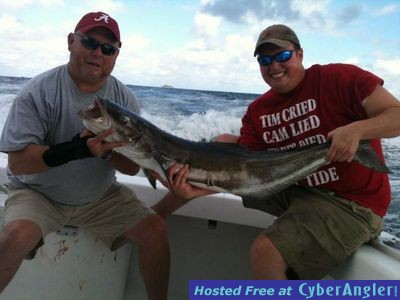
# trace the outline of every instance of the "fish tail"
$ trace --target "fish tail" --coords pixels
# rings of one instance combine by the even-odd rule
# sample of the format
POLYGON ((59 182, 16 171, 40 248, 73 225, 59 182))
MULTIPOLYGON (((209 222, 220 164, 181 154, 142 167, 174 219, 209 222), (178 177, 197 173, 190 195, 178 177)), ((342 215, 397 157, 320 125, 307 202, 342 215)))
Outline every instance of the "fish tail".
POLYGON ((371 146, 369 141, 364 141, 360 142, 359 147, 355 155, 355 156, 354 160, 360 164, 371 169, 384 173, 391 173, 391 172, 384 162, 381 161, 377 154, 371 146))

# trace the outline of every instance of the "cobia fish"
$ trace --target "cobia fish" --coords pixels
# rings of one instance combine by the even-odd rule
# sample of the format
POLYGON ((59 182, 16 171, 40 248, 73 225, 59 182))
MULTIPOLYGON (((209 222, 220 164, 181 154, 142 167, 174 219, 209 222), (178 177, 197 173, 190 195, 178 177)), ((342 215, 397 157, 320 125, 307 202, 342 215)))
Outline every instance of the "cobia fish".
MULTIPOLYGON (((94 103, 79 113, 84 124, 88 129, 96 134, 113 127, 114 133, 108 137, 108 141, 127 141, 126 146, 113 149, 129 158, 145 170, 154 170, 166 181, 169 167, 176 163, 186 164, 190 166, 188 182, 194 185, 218 192, 228 192, 236 195, 260 198, 279 192, 315 171, 320 167, 329 163, 326 159, 329 144, 324 144, 303 148, 299 150, 277 151, 251 151, 240 145, 228 143, 200 142, 194 142, 180 138, 163 131, 137 114, 122 107, 110 101, 96 97, 94 103)), ((368 142, 361 143, 355 156, 355 160, 362 165, 380 172, 388 172, 388 168, 382 163, 368 142)), ((156 182, 151 182, 154 188, 156 182)))

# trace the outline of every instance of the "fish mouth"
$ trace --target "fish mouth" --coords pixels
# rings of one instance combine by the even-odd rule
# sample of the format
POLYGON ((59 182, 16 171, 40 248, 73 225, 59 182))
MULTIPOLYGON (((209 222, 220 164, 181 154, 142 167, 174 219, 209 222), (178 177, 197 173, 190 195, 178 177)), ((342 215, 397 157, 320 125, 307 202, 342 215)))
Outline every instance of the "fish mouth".
POLYGON ((86 108, 81 110, 79 113, 79 115, 82 119, 84 123, 91 123, 92 125, 91 127, 96 126, 94 127, 99 127, 103 130, 110 128, 111 128, 112 124, 111 118, 110 117, 105 106, 103 99, 97 96, 95 96, 94 102, 86 108))

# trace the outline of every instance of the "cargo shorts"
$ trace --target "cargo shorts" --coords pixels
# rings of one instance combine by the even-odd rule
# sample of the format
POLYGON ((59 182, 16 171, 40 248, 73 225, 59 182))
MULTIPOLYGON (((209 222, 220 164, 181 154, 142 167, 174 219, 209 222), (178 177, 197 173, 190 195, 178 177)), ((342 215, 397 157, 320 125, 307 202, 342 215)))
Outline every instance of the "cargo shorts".
POLYGON ((43 245, 45 237, 50 233, 58 230, 65 226, 76 226, 84 231, 92 234, 107 245, 111 250, 115 250, 129 241, 122 235, 133 227, 141 220, 155 212, 138 200, 134 192, 127 187, 115 181, 107 191, 102 198, 94 202, 80 206, 70 206, 64 205, 50 201, 42 194, 29 188, 7 188, 8 197, 5 203, 4 213, 5 219, 4 225, 12 221, 24 219, 32 221, 40 226, 42 233, 42 238, 36 247, 27 255, 27 259, 33 258, 38 248, 43 245))
POLYGON ((294 185, 284 191, 265 199, 260 199, 243 198, 243 203, 245 207, 257 209, 271 214, 277 217, 273 224, 263 232, 273 243, 285 260, 289 267, 288 274, 292 274, 291 279, 321 279, 331 271, 334 267, 342 262, 364 244, 378 237, 383 228, 383 222, 381 217, 373 213, 372 210, 359 205, 355 202, 347 200, 332 192, 315 188, 311 188, 294 185))

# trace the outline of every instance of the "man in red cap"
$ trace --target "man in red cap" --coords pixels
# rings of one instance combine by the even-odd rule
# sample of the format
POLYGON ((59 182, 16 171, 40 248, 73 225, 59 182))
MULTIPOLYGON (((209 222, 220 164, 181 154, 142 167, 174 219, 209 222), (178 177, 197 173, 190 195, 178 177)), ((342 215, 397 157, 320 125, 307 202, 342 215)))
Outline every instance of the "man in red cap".
MULTIPOLYGON (((400 102, 383 87, 383 80, 370 72, 348 64, 314 65, 307 69, 303 65, 303 51, 296 33, 286 25, 278 24, 268 27, 260 33, 254 52, 263 78, 270 89, 250 104, 242 120, 240 136, 225 135, 218 137, 218 141, 238 143, 255 150, 273 149, 278 151, 331 141, 326 160, 331 162, 281 193, 260 199, 243 197, 243 206, 260 210, 277 216, 276 221, 256 238, 251 247, 251 265, 254 279, 319 279, 325 276, 337 265, 345 260, 362 245, 379 235, 383 227, 382 218, 387 211, 390 201, 390 187, 387 175, 364 167, 352 161, 360 141, 367 139, 380 158, 384 160, 380 138, 400 136, 400 102)), ((185 183, 189 171, 188 166, 179 169, 177 165, 169 170, 169 181, 180 200, 171 193, 152 208, 165 218, 189 199, 211 193, 185 183)))
POLYGON ((19 93, 10 110, 0 141, 0 151, 8 153, 8 197, 5 209, 5 225, 0 234, 0 292, 4 289, 16 272, 24 258, 33 258, 38 248, 43 245, 45 236, 67 224, 78 227, 93 234, 114 250, 129 240, 135 241, 139 255, 139 264, 149 299, 167 299, 169 268, 169 247, 163 219, 140 202, 131 190, 115 181, 116 170, 134 176, 139 170, 138 166, 123 156, 110 150, 125 144, 108 142, 104 139, 112 133, 111 129, 96 136, 86 130, 78 116, 78 112, 92 103, 95 95, 110 100, 139 113, 139 105, 135 97, 127 87, 111 75, 121 47, 120 32, 117 22, 108 14, 101 12, 91 12, 82 17, 74 31, 68 35, 69 62, 35 77, 19 93))
POLYGON ((96 27, 102 27, 106 28, 113 34, 115 39, 118 43, 120 48, 121 45, 119 28, 117 22, 111 17, 107 14, 102 12, 92 12, 83 16, 76 26, 74 31, 77 32, 79 31, 85 33, 96 27))

